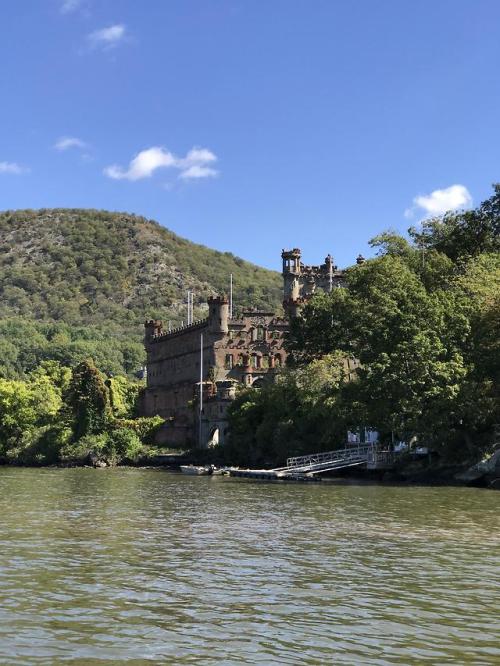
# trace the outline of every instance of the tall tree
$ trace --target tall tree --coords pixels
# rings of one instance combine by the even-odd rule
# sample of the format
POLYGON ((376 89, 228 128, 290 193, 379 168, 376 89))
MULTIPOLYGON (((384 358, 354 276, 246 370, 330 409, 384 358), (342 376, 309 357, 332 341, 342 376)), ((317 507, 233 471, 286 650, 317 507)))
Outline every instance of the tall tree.
POLYGON ((500 252, 500 184, 494 184, 494 194, 475 209, 457 212, 450 211, 443 216, 424 221, 421 228, 410 228, 410 235, 418 247, 436 250, 443 253, 455 262, 465 261, 482 253, 495 252, 500 252))
POLYGON ((369 261, 348 271, 346 288, 313 299, 305 306, 302 316, 292 323, 287 346, 296 362, 303 363, 335 351, 358 358, 361 364, 357 372, 357 382, 343 390, 349 394, 353 412, 367 424, 383 431, 397 431, 402 437, 416 434, 437 437, 449 427, 450 419, 456 418, 454 404, 466 369, 460 347, 469 334, 469 324, 463 310, 463 301, 453 293, 443 290, 428 292, 419 276, 407 264, 406 259, 391 254, 369 261))
POLYGON ((74 368, 69 386, 65 396, 65 403, 67 407, 75 440, 89 434, 97 434, 103 431, 105 427, 108 408, 108 398, 106 386, 98 370, 91 359, 82 362, 74 368))

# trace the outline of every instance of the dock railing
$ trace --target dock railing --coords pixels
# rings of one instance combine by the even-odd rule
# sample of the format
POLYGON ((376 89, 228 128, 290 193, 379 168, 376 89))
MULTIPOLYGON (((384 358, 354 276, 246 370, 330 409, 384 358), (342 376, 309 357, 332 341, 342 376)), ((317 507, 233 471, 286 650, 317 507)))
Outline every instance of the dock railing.
POLYGON ((354 464, 360 464, 367 461, 370 454, 372 454, 376 446, 373 444, 364 444, 326 452, 322 452, 303 456, 289 457, 286 462, 286 469, 300 471, 310 471, 319 470, 330 466, 335 467, 348 466, 354 464))

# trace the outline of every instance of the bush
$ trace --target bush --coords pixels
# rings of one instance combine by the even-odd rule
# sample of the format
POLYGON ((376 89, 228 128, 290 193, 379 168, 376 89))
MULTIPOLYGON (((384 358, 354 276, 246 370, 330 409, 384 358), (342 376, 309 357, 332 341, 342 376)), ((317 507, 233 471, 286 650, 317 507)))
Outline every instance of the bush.
POLYGON ((163 418, 159 416, 155 416, 151 417, 141 417, 134 419, 120 419, 115 421, 118 427, 122 427, 135 432, 141 441, 145 444, 150 445, 154 445, 154 436, 164 422, 163 418))
POLYGON ((95 434, 87 435, 75 442, 69 443, 62 447, 60 454, 61 460, 76 460, 80 461, 89 460, 93 457, 106 457, 106 452, 109 441, 109 437, 108 433, 95 434))
POLYGON ((132 430, 127 428, 119 428, 108 434, 108 440, 104 452, 109 462, 119 462, 124 460, 128 460, 132 461, 137 459, 142 450, 142 444, 140 439, 136 433, 132 430))

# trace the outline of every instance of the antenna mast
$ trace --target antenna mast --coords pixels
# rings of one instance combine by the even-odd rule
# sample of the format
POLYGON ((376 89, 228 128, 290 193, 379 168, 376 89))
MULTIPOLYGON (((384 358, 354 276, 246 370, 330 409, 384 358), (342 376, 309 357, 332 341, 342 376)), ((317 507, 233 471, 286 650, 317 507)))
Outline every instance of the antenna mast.
POLYGON ((193 320, 194 300, 194 292, 188 290, 187 295, 187 324, 188 326, 192 324, 193 324, 193 320))
POLYGON ((203 401, 203 333, 200 336, 200 379, 199 402, 199 447, 202 448, 202 423, 203 401))
POLYGON ((230 277, 230 288, 229 307, 229 319, 233 319, 233 275, 231 272, 230 277))

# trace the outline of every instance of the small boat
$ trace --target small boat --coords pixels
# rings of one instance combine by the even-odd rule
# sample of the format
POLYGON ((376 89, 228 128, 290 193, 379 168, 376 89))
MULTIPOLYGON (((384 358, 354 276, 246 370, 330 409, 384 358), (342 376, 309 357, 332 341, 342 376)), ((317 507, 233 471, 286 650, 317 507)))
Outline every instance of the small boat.
POLYGON ((182 473, 188 475, 210 475, 214 472, 212 466, 181 465, 180 468, 182 473))
POLYGON ((213 470, 213 475, 225 475, 229 476, 230 472, 230 468, 224 467, 220 468, 214 467, 213 470))

